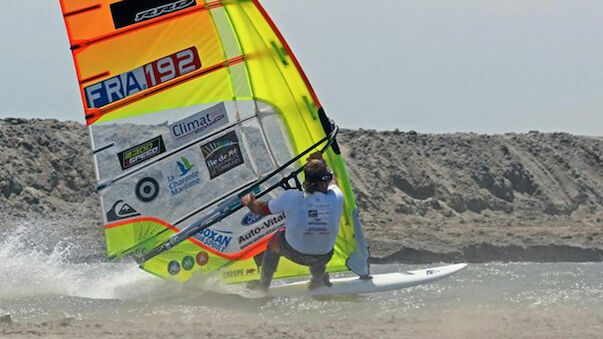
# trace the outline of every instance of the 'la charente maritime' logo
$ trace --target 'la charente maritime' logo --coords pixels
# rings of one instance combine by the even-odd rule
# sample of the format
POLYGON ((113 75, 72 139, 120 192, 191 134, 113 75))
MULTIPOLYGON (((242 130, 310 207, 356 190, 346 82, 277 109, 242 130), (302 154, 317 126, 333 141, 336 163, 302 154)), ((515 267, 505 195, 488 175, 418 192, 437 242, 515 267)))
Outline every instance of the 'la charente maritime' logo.
POLYGON ((191 165, 188 159, 184 157, 181 157, 181 161, 177 161, 178 170, 180 171, 179 176, 182 177, 189 173, 191 169, 195 166, 193 165, 191 165))
POLYGON ((169 184, 169 187, 172 197, 184 192, 195 186, 200 184, 200 172, 194 168, 197 167, 191 163, 188 158, 182 156, 180 159, 172 163, 172 168, 166 178, 169 184))

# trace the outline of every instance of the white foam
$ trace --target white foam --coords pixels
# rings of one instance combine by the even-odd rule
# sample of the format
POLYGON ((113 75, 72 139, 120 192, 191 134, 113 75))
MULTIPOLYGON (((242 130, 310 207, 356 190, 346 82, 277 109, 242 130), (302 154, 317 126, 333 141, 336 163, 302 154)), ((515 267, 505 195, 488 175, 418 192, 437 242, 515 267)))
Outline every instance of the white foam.
POLYGON ((186 284, 160 279, 139 269, 135 262, 101 262, 83 263, 73 262, 73 258, 85 258, 90 256, 88 244, 79 243, 72 238, 65 238, 63 234, 69 234, 77 220, 41 219, 31 219, 18 222, 9 227, 10 232, 5 232, 0 241, 0 274, 1 279, 0 300, 28 297, 53 296, 63 296, 99 299, 138 300, 153 300, 176 299, 209 291, 219 291, 224 288, 219 280, 199 276, 186 284))
MULTIPOLYGON (((144 293, 150 288, 157 288, 165 282, 142 271, 133 263, 73 263, 68 261, 67 257, 73 257, 74 245, 66 241, 48 243, 43 239, 52 239, 53 225, 42 220, 27 220, 11 226, 11 232, 5 232, 5 236, 0 241, 0 275, 2 279, 2 288, 0 288, 0 299, 50 295, 57 295, 89 298, 116 299, 126 298, 144 293), (45 238, 44 233, 50 235, 45 238)), ((81 252, 83 247, 79 246, 81 252)))

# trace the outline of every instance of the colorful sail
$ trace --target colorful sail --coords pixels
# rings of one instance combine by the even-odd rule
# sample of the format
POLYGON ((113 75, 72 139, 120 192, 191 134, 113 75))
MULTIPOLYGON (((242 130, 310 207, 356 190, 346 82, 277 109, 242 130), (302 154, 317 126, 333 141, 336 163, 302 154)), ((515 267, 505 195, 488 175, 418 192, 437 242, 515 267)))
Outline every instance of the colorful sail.
MULTIPOLYGON (((180 232, 206 221, 210 211, 219 211, 243 190, 263 190, 277 183, 303 163, 304 157, 284 167, 299 155, 324 146, 333 130, 315 94, 290 49, 258 1, 240 0, 208 1, 196 0, 60 0, 76 68, 85 114, 91 137, 104 221, 108 256, 112 258, 148 253, 180 232)), ((144 262, 140 267, 158 276, 184 281, 196 273, 220 273, 229 283, 259 278, 253 257, 264 250, 268 237, 287 222, 283 215, 260 217, 239 208, 181 242, 144 262)), ((361 275, 368 274, 368 255, 356 209, 355 200, 339 150, 335 144, 324 153, 345 195, 345 204, 334 256, 328 266, 329 271, 353 270, 361 275)), ((283 259, 275 278, 308 275, 308 269, 283 259)), ((261 199, 270 199, 283 190, 274 190, 261 199)))

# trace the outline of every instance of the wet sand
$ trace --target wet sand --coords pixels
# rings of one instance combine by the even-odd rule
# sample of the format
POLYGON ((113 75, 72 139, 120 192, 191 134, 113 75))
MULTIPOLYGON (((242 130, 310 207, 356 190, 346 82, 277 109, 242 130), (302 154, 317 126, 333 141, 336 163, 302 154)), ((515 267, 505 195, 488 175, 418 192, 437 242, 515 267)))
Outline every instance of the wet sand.
MULTIPOLYGON (((294 298, 250 299, 235 295, 204 291, 208 286, 172 284, 140 274, 133 274, 129 266, 93 268, 95 274, 85 274, 77 282, 65 281, 63 290, 41 284, 38 289, 53 290, 52 296, 45 292, 37 296, 29 290, 15 290, 16 299, 0 294, 0 313, 12 310, 14 323, 0 323, 0 337, 19 338, 51 337, 78 338, 89 336, 105 338, 159 338, 172 337, 195 338, 326 338, 600 338, 603 331, 603 297, 602 264, 490 264, 474 265, 454 276, 435 283, 396 291, 359 296, 316 298, 294 298), (109 287, 99 292, 98 287, 109 287)), ((405 265, 377 265, 375 273, 405 269, 405 265)), ((64 275, 71 277, 75 272, 65 271, 64 275)), ((77 274, 85 273, 78 267, 77 274)))
POLYGON ((435 313, 428 316, 402 318, 393 316, 375 321, 359 318, 322 319, 318 318, 310 322, 297 320, 294 316, 282 319, 260 319, 251 315, 213 315, 210 308, 206 312, 179 319, 166 319, 161 315, 144 315, 135 320, 124 321, 117 319, 103 321, 77 320, 70 318, 39 323, 0 324, 0 336, 8 338, 60 337, 65 338, 99 337, 104 338, 161 338, 170 337, 193 338, 239 338, 243 337, 256 338, 320 338, 324 337, 347 338, 542 338, 599 338, 603 332, 603 313, 594 314, 588 311, 578 313, 574 310, 554 309, 536 312, 498 309, 459 314, 442 314, 435 313))

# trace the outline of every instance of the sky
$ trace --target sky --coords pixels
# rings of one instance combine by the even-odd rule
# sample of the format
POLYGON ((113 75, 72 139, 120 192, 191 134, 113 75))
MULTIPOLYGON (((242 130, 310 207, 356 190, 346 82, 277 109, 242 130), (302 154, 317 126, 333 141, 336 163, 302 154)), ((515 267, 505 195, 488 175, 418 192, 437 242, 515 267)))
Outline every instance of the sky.
MULTIPOLYGON (((583 135, 603 136, 603 1, 597 0, 298 0, 262 0, 264 5, 291 46, 329 115, 342 127, 387 130, 414 130, 426 133, 472 132, 484 133, 527 132, 534 129, 545 132, 560 131, 583 135)), ((82 105, 65 29, 57 0, 2 0, 3 8, 0 18, 0 117, 51 118, 84 122, 82 105)))

